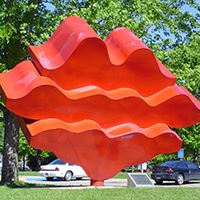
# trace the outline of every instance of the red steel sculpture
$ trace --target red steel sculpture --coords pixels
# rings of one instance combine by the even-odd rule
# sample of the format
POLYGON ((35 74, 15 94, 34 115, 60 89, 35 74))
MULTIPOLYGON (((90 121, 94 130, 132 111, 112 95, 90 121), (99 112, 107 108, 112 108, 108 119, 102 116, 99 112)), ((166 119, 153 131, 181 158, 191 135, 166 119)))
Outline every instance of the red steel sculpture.
POLYGON ((35 148, 54 152, 56 156, 65 161, 81 165, 91 179, 91 185, 103 185, 104 181, 113 176, 125 167, 142 163, 149 160, 159 154, 173 153, 181 148, 182 140, 171 128, 178 128, 190 126, 200 121, 200 103, 183 87, 177 85, 175 76, 171 74, 146 46, 127 28, 118 28, 112 31, 106 39, 102 40, 83 19, 74 16, 65 19, 47 42, 39 46, 29 46, 28 50, 32 59, 20 63, 13 69, 6 73, 0 73, 1 96, 7 108, 19 116, 22 129, 30 145, 35 148))

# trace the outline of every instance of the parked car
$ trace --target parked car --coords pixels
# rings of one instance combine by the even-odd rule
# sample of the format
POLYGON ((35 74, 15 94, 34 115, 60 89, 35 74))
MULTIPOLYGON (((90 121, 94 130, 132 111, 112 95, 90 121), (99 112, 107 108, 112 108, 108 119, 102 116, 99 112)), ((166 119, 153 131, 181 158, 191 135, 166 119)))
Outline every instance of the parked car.
POLYGON ((39 172, 40 175, 46 177, 46 179, 50 181, 51 180, 56 177, 57 178, 63 178, 67 181, 69 181, 73 178, 80 179, 87 176, 85 172, 82 167, 69 163, 63 162, 62 160, 56 159, 47 165, 43 165, 42 164, 41 169, 39 172))
POLYGON ((164 180, 165 181, 175 181, 176 183, 180 185, 186 182, 193 180, 200 180, 200 169, 197 163, 192 162, 188 161, 180 160, 174 160, 172 161, 168 161, 159 165, 160 166, 155 166, 152 171, 151 177, 155 180, 156 184, 162 184, 164 180))

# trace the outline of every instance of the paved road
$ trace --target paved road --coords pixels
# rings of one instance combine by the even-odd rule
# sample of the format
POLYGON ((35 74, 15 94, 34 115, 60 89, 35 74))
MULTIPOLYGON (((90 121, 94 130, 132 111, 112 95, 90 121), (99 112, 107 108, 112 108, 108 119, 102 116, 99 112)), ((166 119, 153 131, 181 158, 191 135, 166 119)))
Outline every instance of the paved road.
MULTIPOLYGON (((45 181, 47 180, 43 177, 35 177, 31 176, 33 177, 22 177, 23 181, 27 182, 28 183, 33 183, 43 185, 46 187, 57 189, 78 189, 91 188, 95 188, 91 186, 90 185, 90 179, 86 178, 81 180, 63 181, 62 179, 59 179, 51 181, 45 181)), ((122 188, 127 187, 127 179, 117 179, 113 178, 105 181, 105 187, 102 188, 122 188)), ((164 184, 162 185, 154 185, 149 187, 196 187, 200 188, 200 181, 193 181, 195 182, 190 182, 186 184, 180 185, 176 185, 172 182, 164 182, 164 184)))

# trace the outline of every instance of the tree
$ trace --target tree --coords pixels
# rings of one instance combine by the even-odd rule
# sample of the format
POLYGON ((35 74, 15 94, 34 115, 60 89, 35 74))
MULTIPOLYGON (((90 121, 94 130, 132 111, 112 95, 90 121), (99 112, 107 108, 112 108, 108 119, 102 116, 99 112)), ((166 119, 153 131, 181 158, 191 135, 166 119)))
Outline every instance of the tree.
POLYGON ((100 1, 96 0, 70 1, 59 1, 53 0, 48 2, 54 6, 54 8, 51 15, 58 20, 55 21, 62 21, 66 16, 73 15, 78 15, 85 19, 102 38, 104 38, 115 28, 124 26, 129 28, 151 48, 155 51, 170 49, 174 48, 181 44, 185 43, 195 32, 198 32, 199 24, 198 11, 200 10, 198 1, 192 0, 147 0, 104 0, 100 1), (187 6, 196 11, 196 14, 192 14, 187 11, 183 11, 184 7, 188 7, 187 6))
MULTIPOLYGON (((9 70, 13 67, 19 62, 27 58, 26 47, 28 41, 31 42, 34 40, 41 41, 42 35, 45 26, 44 22, 49 21, 43 18, 43 12, 47 12, 46 13, 45 17, 48 17, 48 13, 43 5, 40 0, 23 0, 19 1, 11 0, 0 1, 0 5, 1 9, 0 14, 0 67, 1 71, 9 70)), ((3 113, 3 115, 5 126, 4 143, 3 158, 2 177, 1 184, 7 184, 17 181, 18 151, 18 127, 14 115, 1 104, 0 103, 0 108, 3 113)))
MULTIPOLYGON (((4 128, 3 117, 0 118, 2 118, 0 122, 0 155, 2 154, 3 150, 3 138, 4 128)), ((0 156, 0 157, 1 157, 2 156, 0 156)))
POLYGON ((22 166, 21 166, 23 171, 25 171, 26 163, 27 158, 33 155, 34 155, 35 151, 33 148, 31 148, 22 132, 20 130, 19 132, 19 138, 18 153, 19 160, 22 160, 22 166))
POLYGON ((40 169, 40 165, 42 164, 46 164, 53 160, 54 158, 55 160, 55 156, 51 153, 47 151, 41 150, 37 150, 31 147, 30 146, 27 141, 25 137, 22 132, 23 131, 19 131, 19 148, 18 152, 19 160, 22 160, 22 164, 20 167, 24 172, 26 167, 26 162, 29 168, 30 166, 30 169, 36 171, 40 169))
POLYGON ((4 146, 3 151, 3 160, 2 173, 2 177, 1 181, 6 184, 13 182, 16 180, 17 180, 17 175, 18 159, 17 153, 18 147, 18 127, 16 124, 16 119, 14 115, 15 114, 13 114, 7 110, 2 111, 4 112, 5 124, 4 146))
MULTIPOLYGON (((158 51, 158 57, 169 67, 172 72, 176 75, 178 84, 184 86, 200 101, 200 56, 199 58, 200 52, 199 46, 200 44, 200 34, 197 33, 191 37, 190 40, 176 48, 168 51, 158 51)), ((193 161, 200 162, 199 154, 200 152, 200 123, 187 128, 177 129, 176 132, 180 135, 183 140, 183 147, 185 150, 185 158, 193 161)), ((155 163, 153 164, 163 162, 169 159, 177 159, 177 154, 171 155, 159 155, 151 162, 155 163)))
MULTIPOLYGON (((200 34, 198 33, 191 37, 190 41, 185 44, 181 45, 177 48, 164 53, 165 57, 165 58, 169 58, 171 59, 166 59, 167 65, 170 67, 174 74, 176 74, 178 83, 181 85, 185 86, 196 98, 200 100, 200 56, 199 58, 200 52, 199 46, 200 44, 200 34)), ((199 162, 200 144, 200 123, 188 128, 178 129, 177 131, 182 138, 183 138, 185 151, 187 156, 194 160, 199 162)))

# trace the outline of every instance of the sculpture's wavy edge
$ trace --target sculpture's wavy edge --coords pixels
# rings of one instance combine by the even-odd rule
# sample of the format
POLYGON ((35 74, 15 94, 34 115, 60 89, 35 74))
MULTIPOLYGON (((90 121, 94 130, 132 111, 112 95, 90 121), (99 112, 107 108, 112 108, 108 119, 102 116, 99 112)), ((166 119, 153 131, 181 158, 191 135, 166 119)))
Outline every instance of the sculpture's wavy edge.
POLYGON ((4 93, 4 101, 10 110, 23 117, 33 119, 42 119, 50 117, 58 118, 68 122, 72 122, 87 119, 95 120, 103 126, 104 121, 108 121, 106 126, 112 126, 118 123, 125 123, 123 116, 129 116, 129 122, 136 123, 142 127, 146 127, 156 123, 166 123, 172 127, 184 127, 189 126, 196 122, 200 121, 200 103, 185 89, 176 85, 168 87, 149 97, 144 97, 134 90, 127 88, 122 88, 107 91, 95 86, 90 86, 67 91, 60 88, 57 84, 47 77, 40 76, 30 61, 26 61, 21 63, 9 72, 0 75, 1 89, 4 93), (179 108, 179 104, 184 105, 185 110, 179 108), (166 113, 172 115, 169 119, 166 115, 166 113), (134 107, 126 108, 133 103, 134 107), (145 119, 141 120, 141 115, 145 119), (84 113, 84 116, 78 113, 84 113), (57 104, 53 103, 57 100, 57 104))
MULTIPOLYGON (((152 95, 146 97, 142 95, 134 89, 128 88, 123 88, 121 87, 116 89, 110 90, 106 90, 100 87, 93 85, 85 86, 85 87, 68 90, 63 89, 55 82, 49 78, 44 76, 41 76, 35 68, 31 61, 24 61, 15 66, 16 67, 5 73, 0 73, 0 78, 1 86, 3 90, 6 94, 5 95, 7 99, 18 99, 22 98, 26 96, 34 90, 41 87, 49 86, 56 89, 66 97, 72 100, 75 100, 92 96, 97 95, 101 95, 107 97, 112 100, 116 100, 123 99, 129 97, 135 97, 141 99, 151 106, 155 106, 163 102, 162 98, 167 100, 170 99, 176 95, 184 95, 184 94, 188 95, 189 92, 185 89, 183 91, 182 87, 176 86, 178 85, 169 86, 152 95), (10 83, 12 83, 12 87, 10 87, 10 83), (158 104, 157 101, 153 99, 158 99, 158 104), (168 93, 168 96, 165 94, 168 93)), ((195 101, 195 98, 190 94, 190 98, 193 103, 198 105, 199 102, 195 101)))
POLYGON ((20 119, 23 130, 32 147, 52 151, 61 159, 65 161, 74 163, 82 166, 88 175, 94 180, 104 180, 114 176, 117 172, 126 167, 132 165, 136 165, 151 159, 158 154, 167 153, 172 153, 178 151, 181 147, 182 141, 176 133, 163 124, 157 124, 146 129, 142 129, 134 124, 126 124, 106 129, 101 128, 97 123, 90 120, 86 120, 75 123, 66 123, 57 119, 48 119, 35 122, 27 123, 22 119, 20 119), (101 151, 92 147, 100 145, 102 149, 101 151), (112 153, 113 151, 117 153, 115 157, 112 153), (91 151, 85 150, 87 149, 94 149, 91 151), (128 157, 123 155, 125 154, 130 156, 128 157), (148 150, 148 154, 144 153, 148 150), (137 156, 141 153, 142 156, 137 156), (90 168, 92 164, 93 168, 90 168), (102 171, 104 172, 102 176, 102 171))
POLYGON ((48 130, 51 129, 63 129, 74 134, 80 134, 87 131, 97 130, 105 134, 106 137, 111 138, 115 138, 127 135, 134 133, 139 133, 145 136, 145 137, 152 138, 156 137, 166 132, 171 132, 169 133, 177 134, 169 128, 166 124, 160 123, 155 124, 146 128, 142 128, 135 124, 131 123, 126 123, 117 125, 112 127, 106 128, 101 127, 101 125, 96 122, 92 120, 84 120, 76 122, 70 123, 68 123, 62 120, 54 118, 49 118, 41 120, 33 121, 35 120, 30 120, 23 118, 20 119, 24 121, 24 125, 26 125, 29 130, 30 134, 30 136, 34 136, 40 133, 48 130), (159 132, 155 131, 159 129, 159 132), (55 128, 55 124, 57 127, 55 128))
POLYGON ((139 87, 137 88, 133 88, 142 93, 140 86, 137 82, 133 80, 129 77, 129 73, 136 77, 142 73, 143 79, 148 79, 149 89, 144 91, 144 95, 149 95, 167 86, 175 84, 176 80, 175 76, 169 71, 158 61, 150 50, 132 33, 126 28, 119 28, 111 32, 111 33, 105 41, 101 40, 85 21, 76 17, 69 17, 61 23, 61 24, 48 41, 42 45, 38 46, 29 46, 29 51, 33 61, 42 75, 48 76, 55 81, 65 89, 71 89, 75 87, 83 87, 92 82, 93 82, 100 87, 107 89, 112 89, 120 87, 139 87), (112 81, 113 74, 126 74, 122 76, 124 86, 118 86, 116 81, 112 81), (85 70, 86 66, 85 77, 79 80, 76 80, 80 70, 85 70), (71 23, 77 20, 81 28, 76 29, 71 23), (63 40, 66 35, 66 42, 58 42, 60 34, 63 40), (63 72, 70 80, 67 83, 62 76, 63 72), (102 82, 95 77, 101 74, 101 75, 102 82), (160 84, 152 84, 152 80, 157 83, 159 78, 160 84), (148 71, 152 71, 151 75, 155 78, 149 77, 148 71), (123 60, 115 63, 114 60, 119 60, 119 59, 123 60), (110 74, 110 78, 106 75, 103 73, 110 74), (146 71, 146 77, 142 72, 146 71), (155 87, 151 89, 151 84, 155 87), (105 70, 101 68, 105 66, 105 70), (73 74, 75 70, 77 74, 73 74), (113 82, 111 84, 105 82, 113 82), (112 70, 112 73, 107 72, 112 70), (126 68, 122 70, 121 68, 126 68))

